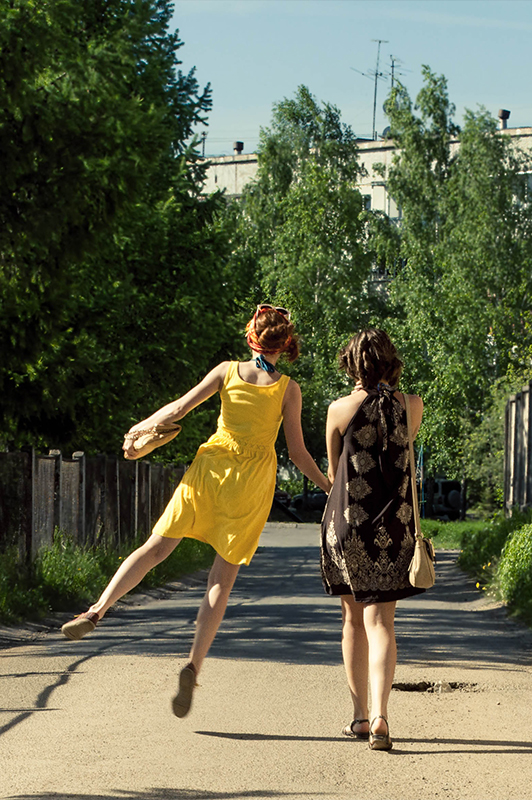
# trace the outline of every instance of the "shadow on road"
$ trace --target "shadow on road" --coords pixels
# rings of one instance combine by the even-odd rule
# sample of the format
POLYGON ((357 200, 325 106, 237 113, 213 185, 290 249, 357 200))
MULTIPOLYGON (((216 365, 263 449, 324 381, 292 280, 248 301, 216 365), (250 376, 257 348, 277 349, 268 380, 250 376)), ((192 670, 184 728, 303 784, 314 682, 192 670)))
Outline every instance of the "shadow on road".
MULTIPOLYGON (((145 791, 135 792, 118 790, 110 794, 98 794, 46 793, 15 795, 5 798, 5 800, 245 800, 249 798, 261 799, 290 797, 295 798, 308 798, 308 793, 288 792, 273 790, 257 790, 226 792, 207 790, 153 788, 145 791)), ((313 791, 313 796, 318 798, 325 795, 313 791)), ((332 796, 328 792, 327 797, 332 796)))
MULTIPOLYGON (((532 754, 532 741, 506 741, 500 740, 435 738, 425 739, 410 739, 393 737, 394 749, 395 754, 406 753, 410 755, 432 752, 447 753, 473 752, 478 753, 505 753, 532 754), (399 743, 420 745, 425 744, 431 746, 425 749, 414 749, 402 750, 398 747, 399 743), (453 749, 445 750, 440 749, 439 745, 454 745, 453 749)), ((300 741, 311 742, 318 741, 339 743, 343 742, 351 747, 355 746, 352 739, 335 737, 252 733, 225 732, 217 731, 196 731, 197 735, 209 736, 218 738, 249 741, 300 741)))

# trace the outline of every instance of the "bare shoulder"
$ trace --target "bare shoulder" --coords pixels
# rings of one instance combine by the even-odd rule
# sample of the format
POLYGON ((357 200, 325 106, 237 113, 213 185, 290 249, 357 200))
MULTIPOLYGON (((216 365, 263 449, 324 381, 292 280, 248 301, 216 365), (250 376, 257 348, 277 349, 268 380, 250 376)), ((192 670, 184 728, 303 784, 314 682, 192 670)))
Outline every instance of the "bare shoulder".
POLYGON ((298 383, 292 379, 289 379, 284 395, 284 403, 296 401, 302 399, 302 393, 300 387, 298 383))
POLYGON ((221 389, 224 383, 231 361, 224 361, 219 364, 210 371, 207 375, 204 380, 211 382, 218 382, 219 389, 221 389))
POLYGON ((343 435, 349 423, 362 404, 368 393, 364 390, 359 390, 339 398, 330 404, 328 412, 328 423, 330 427, 335 428, 343 435))

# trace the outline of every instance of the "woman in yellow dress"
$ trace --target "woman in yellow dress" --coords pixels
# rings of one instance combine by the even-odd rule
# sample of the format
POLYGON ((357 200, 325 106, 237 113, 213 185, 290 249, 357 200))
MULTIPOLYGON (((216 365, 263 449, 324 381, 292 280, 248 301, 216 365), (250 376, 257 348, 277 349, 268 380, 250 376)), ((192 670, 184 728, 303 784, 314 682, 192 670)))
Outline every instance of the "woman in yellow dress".
MULTIPOLYGON (((321 472, 305 447, 301 426, 301 391, 298 384, 275 369, 278 360, 283 353, 293 362, 299 355, 298 342, 288 310, 261 304, 247 326, 247 342, 253 353, 251 360, 244 362, 221 362, 201 382, 182 397, 165 406, 132 428, 130 433, 183 419, 187 413, 217 392, 221 395, 221 411, 216 432, 201 447, 148 540, 124 561, 96 603, 86 612, 63 626, 62 631, 67 638, 78 640, 91 631, 115 602, 139 583, 149 570, 165 559, 185 536, 212 544, 216 552, 205 595, 199 609, 189 663, 180 671, 178 691, 172 702, 174 714, 181 718, 189 712, 197 676, 224 615, 231 590, 241 564, 250 564, 271 507, 275 488, 277 462, 274 444, 282 421, 290 458, 307 477, 325 491, 329 492, 330 482, 321 472)), ((125 452, 128 459, 137 457, 132 447, 125 452)))

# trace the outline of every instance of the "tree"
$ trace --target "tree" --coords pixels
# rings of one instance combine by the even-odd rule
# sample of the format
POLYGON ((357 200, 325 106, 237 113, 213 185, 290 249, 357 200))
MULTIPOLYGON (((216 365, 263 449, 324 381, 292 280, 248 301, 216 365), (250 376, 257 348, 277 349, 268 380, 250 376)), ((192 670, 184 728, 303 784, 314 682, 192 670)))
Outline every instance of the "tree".
POLYGON ((388 175, 388 189, 401 208, 400 247, 394 258, 402 265, 390 286, 391 319, 387 322, 405 354, 409 384, 423 395, 428 409, 421 436, 429 449, 433 471, 442 470, 465 476, 469 439, 490 402, 490 386, 513 369, 521 369, 531 361, 525 344, 530 341, 530 293, 532 274, 532 212, 525 177, 532 170, 528 161, 514 152, 510 138, 497 131, 495 122, 484 109, 466 113, 463 129, 459 131, 452 119, 454 109, 449 101, 445 79, 423 67, 425 84, 414 108, 403 86, 395 88, 386 105, 391 124, 391 134, 400 150, 388 175))
POLYGON ((220 196, 203 199, 200 195, 205 166, 199 159, 193 138, 194 126, 203 122, 211 104, 209 87, 200 91, 193 70, 185 75, 178 70, 179 37, 168 31, 173 6, 166 0, 35 0, 10 0, 0 11, 0 179, 0 377, 3 400, 3 430, 13 445, 26 443, 91 449, 117 448, 117 432, 152 402, 167 401, 167 393, 186 389, 231 339, 233 277, 227 265, 229 239, 219 217, 224 204, 220 196))
POLYGON ((371 262, 366 249, 365 215, 361 193, 354 187, 360 173, 355 135, 349 126, 342 123, 338 109, 327 103, 319 104, 306 87, 300 86, 294 99, 286 99, 274 106, 271 127, 261 131, 257 181, 244 190, 240 234, 241 240, 240 259, 244 255, 256 264, 254 297, 289 306, 303 339, 303 355, 290 371, 301 384, 304 397, 303 427, 310 451, 317 459, 324 455, 324 425, 327 405, 344 384, 330 372, 340 345, 357 328, 368 313, 367 281, 371 262))

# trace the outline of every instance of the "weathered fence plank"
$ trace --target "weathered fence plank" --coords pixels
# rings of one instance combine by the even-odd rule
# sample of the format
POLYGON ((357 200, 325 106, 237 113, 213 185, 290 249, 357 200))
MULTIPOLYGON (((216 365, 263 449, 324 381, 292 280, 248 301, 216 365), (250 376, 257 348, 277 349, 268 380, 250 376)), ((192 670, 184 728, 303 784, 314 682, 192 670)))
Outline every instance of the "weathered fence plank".
POLYGON ((146 539, 184 473, 182 468, 139 462, 121 461, 104 455, 86 458, 83 452, 74 453, 71 459, 63 458, 59 451, 50 451, 50 455, 38 455, 33 451, 15 453, 0 453, 0 551, 16 544, 23 558, 34 559, 41 548, 52 544, 55 529, 66 533, 79 545, 102 545, 111 549, 132 541, 138 536, 146 539))
POLYGON ((506 510, 509 514, 514 507, 524 508, 532 505, 532 380, 522 390, 509 398, 506 406, 505 427, 504 501, 506 510))

